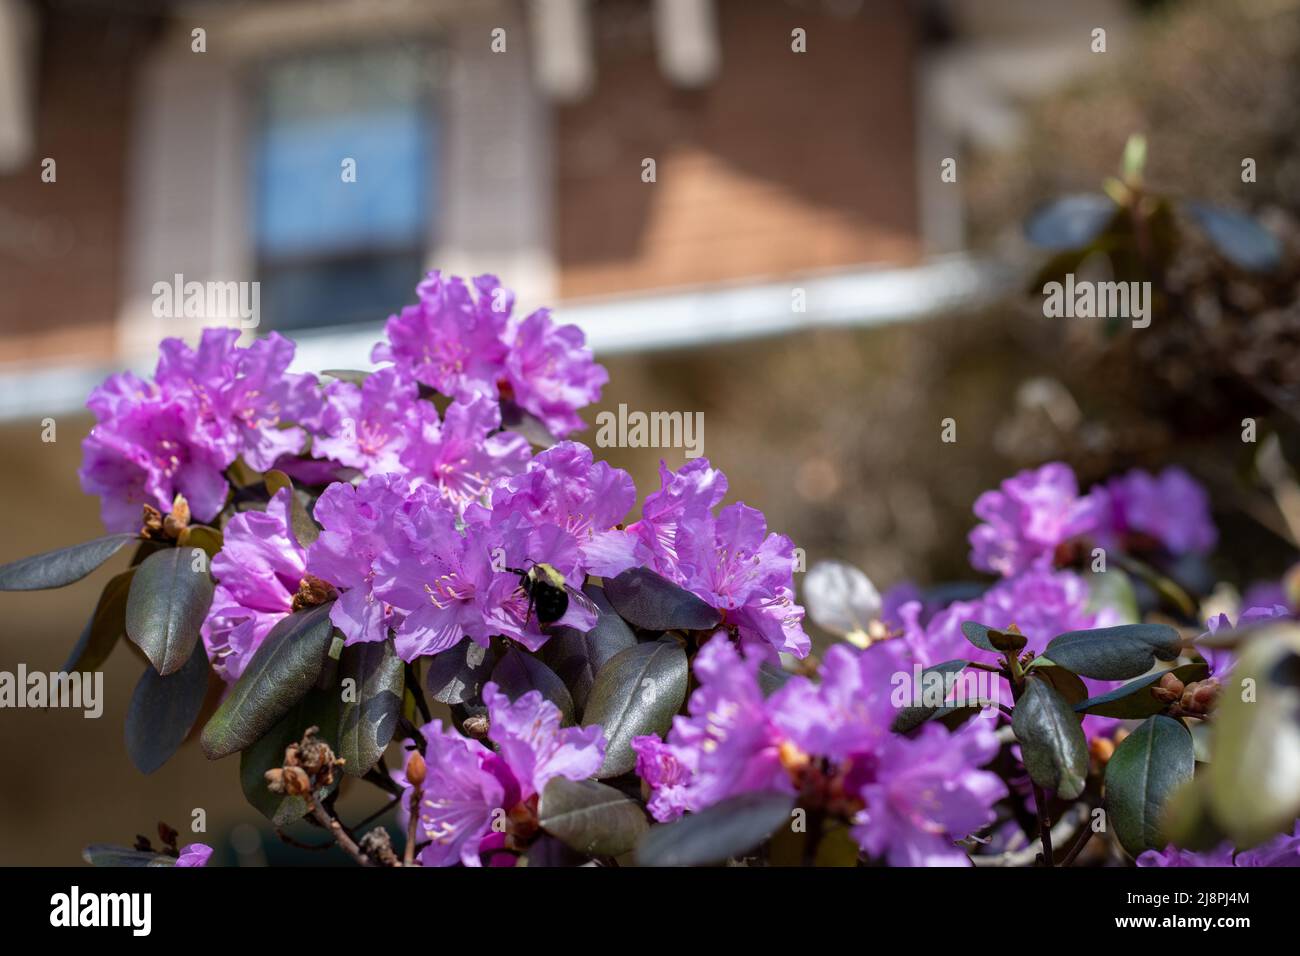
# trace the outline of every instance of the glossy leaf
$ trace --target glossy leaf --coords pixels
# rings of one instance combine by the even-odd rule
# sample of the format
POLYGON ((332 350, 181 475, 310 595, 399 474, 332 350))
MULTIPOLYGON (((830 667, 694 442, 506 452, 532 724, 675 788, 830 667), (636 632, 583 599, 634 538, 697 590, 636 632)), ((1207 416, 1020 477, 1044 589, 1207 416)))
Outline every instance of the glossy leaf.
POLYGON ((20 591, 48 589, 62 587, 84 578, 115 554, 130 541, 139 541, 139 536, 133 533, 119 533, 18 560, 0 567, 0 591, 20 591))
POLYGON ((337 754, 345 760, 344 771, 352 776, 362 776, 375 765, 393 737, 401 705, 404 682, 404 662, 396 655, 391 639, 380 642, 363 642, 345 648, 340 659, 339 677, 344 683, 343 698, 340 715, 337 754))
POLYGON ((273 469, 264 474, 263 479, 267 492, 272 497, 284 488, 289 488, 291 492, 290 520, 294 536, 303 547, 309 546, 318 538, 321 529, 310 515, 304 502, 304 493, 295 490, 291 478, 282 471, 273 469))
POLYGON ((492 672, 492 679, 498 687, 513 703, 526 693, 535 690, 559 708, 564 726, 572 724, 575 719, 575 710, 572 697, 563 681, 542 661, 512 645, 501 657, 492 672))
POLYGON ((1081 793, 1085 785, 1089 762, 1087 743, 1078 717, 1067 702, 1048 682, 1037 676, 1026 677, 1024 688, 1013 712, 1012 729, 1021 746, 1024 763, 1033 781, 1040 786, 1056 792, 1064 799, 1073 799, 1081 793))
POLYGON ((448 704, 460 704, 475 698, 491 674, 496 662, 496 657, 492 650, 466 638, 453 647, 432 656, 428 661, 428 669, 425 676, 425 686, 436 701, 448 704))
POLYGON ((127 752, 134 766, 143 773, 149 774, 163 766, 189 735, 202 709, 208 691, 210 669, 205 649, 201 641, 194 648, 189 659, 183 667, 168 676, 161 676, 151 667, 146 667, 133 692, 126 717, 125 732, 127 752))
POLYGON ((1071 250, 1089 245, 1106 229, 1119 209, 1112 200, 1102 194, 1090 193, 1064 196, 1036 209, 1026 222, 1025 230, 1028 240, 1041 248, 1052 250, 1071 250))
POLYGON ((781 827, 790 825, 794 799, 792 795, 769 792, 748 792, 722 801, 694 814, 689 814, 674 822, 651 827, 642 838, 636 850, 636 861, 639 866, 697 866, 721 863, 753 851, 781 827))
POLYGON ((223 545, 224 538, 221 530, 205 525, 190 525, 182 533, 178 541, 178 546, 182 548, 198 547, 204 550, 210 558, 215 557, 220 551, 223 545))
POLYGON ((893 721, 892 728, 896 733, 905 733, 936 717, 944 716, 954 709, 947 704, 948 694, 946 688, 950 674, 954 678, 965 670, 969 662, 962 660, 953 660, 940 663, 924 669, 921 673, 920 686, 913 689, 921 694, 921 699, 899 709, 893 721), (943 680, 945 689, 939 701, 933 704, 927 702, 926 688, 931 679, 943 680))
MULTIPOLYGON (((621 617, 609 610, 601 609, 595 627, 585 633, 570 627, 554 627, 551 637, 541 651, 542 658, 555 672, 569 689, 579 714, 583 711, 598 672, 615 654, 638 643, 636 637, 621 617)), ((589 586, 588 593, 594 595, 600 590, 589 586)), ((599 607, 600 601, 593 597, 599 607)))
MULTIPOLYGON (((240 758, 240 785, 248 802, 277 826, 282 827, 302 818, 309 810, 305 797, 273 793, 267 786, 265 771, 283 766, 286 747, 300 741, 305 731, 314 725, 319 728, 319 737, 333 747, 338 747, 339 688, 333 687, 327 689, 313 688, 258 740, 242 752, 240 758)), ((336 773, 333 785, 318 787, 313 795, 321 801, 338 785, 341 775, 336 773)))
POLYGON ((203 730, 201 741, 207 757, 214 759, 242 750, 258 740, 288 712, 317 682, 324 667, 333 637, 333 627, 329 617, 329 603, 290 614, 273 628, 203 730))
POLYGON ((1154 665, 1155 660, 1172 661, 1179 657, 1181 637, 1174 628, 1159 624, 1130 624, 1105 628, 1068 632, 1055 637, 1047 646, 1043 655, 1052 662, 1085 677, 1103 680, 1125 680, 1142 675, 1154 665))
POLYGON ((126 631, 129 638, 141 649, 157 671, 164 676, 179 670, 189 659, 200 636, 200 629, 213 597, 214 586, 209 574, 206 554, 199 549, 197 561, 194 548, 171 548, 151 554, 136 570, 130 589, 126 611, 126 631))
POLYGON ((716 627, 721 619, 720 613, 694 594, 646 568, 632 568, 604 582, 604 591, 612 606, 623 619, 634 626, 649 631, 659 632, 677 629, 688 630, 707 630, 716 627))
POLYGON ((1103 694, 1091 697, 1074 706, 1077 713, 1125 719, 1141 719, 1163 711, 1170 704, 1157 698, 1150 692, 1166 674, 1172 674, 1180 679, 1184 684, 1205 679, 1210 671, 1205 663, 1190 663, 1168 670, 1146 675, 1103 694))
POLYGON ((1065 668, 1058 665, 1050 664, 1045 660, 1040 658, 1032 669, 1033 674, 1047 682, 1073 708, 1088 698, 1089 694, 1087 687, 1077 675, 1065 668))
POLYGON ((126 608, 131 582, 136 570, 132 568, 110 579, 101 594, 94 612, 85 626, 79 639, 61 670, 67 673, 91 671, 97 670, 107 659, 120 638, 126 634, 126 608))
POLYGON ((688 664, 685 652, 676 641, 665 640, 645 642, 618 652, 598 673, 589 696, 583 719, 585 725, 598 724, 604 728, 607 744, 605 760, 596 776, 601 779, 618 776, 634 769, 636 757, 630 743, 634 737, 649 734, 664 735, 685 699, 688 680, 688 664))
POLYGON ((557 439, 550 432, 542 420, 524 409, 512 400, 502 399, 500 405, 502 428, 520 434, 533 445, 542 448, 548 448, 556 444, 557 439))
POLYGON ((1188 211, 1220 254, 1231 263, 1245 270, 1256 272, 1271 272, 1281 264, 1282 246, 1278 239, 1251 217, 1231 209, 1196 201, 1189 201, 1186 205, 1188 211))
POLYGON ((1192 778, 1194 763, 1192 738, 1185 727, 1175 719, 1156 714, 1145 721, 1117 747, 1107 764, 1105 775, 1105 804, 1108 817, 1120 842, 1128 852, 1135 856, 1147 849, 1162 849, 1166 842, 1161 832, 1161 817, 1166 801, 1175 790, 1192 778))
POLYGON ((649 825, 644 811, 639 804, 617 789, 591 780, 575 781, 562 777, 556 777, 548 782, 542 794, 538 808, 539 822, 542 828, 578 852, 591 856, 618 856, 633 849, 649 825))
POLYGON ((974 621, 966 621, 961 626, 962 633, 971 644, 982 649, 997 653, 1016 653, 1026 645, 1027 639, 1019 633, 994 629, 974 621))
POLYGON ((90 844, 82 849, 82 859, 88 864, 99 867, 167 867, 175 865, 176 859, 169 855, 156 852, 138 850, 131 847, 108 844, 90 844))

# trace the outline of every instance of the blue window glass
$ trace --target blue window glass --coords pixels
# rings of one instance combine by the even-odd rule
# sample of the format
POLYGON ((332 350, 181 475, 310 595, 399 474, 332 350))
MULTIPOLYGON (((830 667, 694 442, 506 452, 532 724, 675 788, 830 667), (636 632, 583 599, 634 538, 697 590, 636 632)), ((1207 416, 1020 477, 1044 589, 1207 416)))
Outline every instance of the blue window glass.
POLYGON ((253 158, 255 190, 253 218, 263 314, 269 329, 297 329, 381 320, 411 299, 422 268, 433 212, 432 184, 436 181, 437 129, 425 79, 431 75, 431 50, 402 44, 318 52, 270 63, 261 75, 253 158), (345 160, 355 161, 355 182, 345 166, 345 160))

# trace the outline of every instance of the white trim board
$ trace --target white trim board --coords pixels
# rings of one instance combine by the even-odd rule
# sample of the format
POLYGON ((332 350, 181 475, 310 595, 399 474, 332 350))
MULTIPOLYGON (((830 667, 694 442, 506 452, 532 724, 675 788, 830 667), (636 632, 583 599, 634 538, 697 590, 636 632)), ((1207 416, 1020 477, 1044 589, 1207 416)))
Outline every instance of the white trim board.
MULTIPOLYGON (((960 255, 940 258, 914 268, 855 270, 753 283, 703 287, 561 303, 554 311, 556 320, 581 326, 596 356, 715 344, 826 326, 869 326, 913 320, 979 307, 1008 288, 1008 269, 960 255), (797 313, 792 306, 794 289, 804 291, 805 311, 797 313)), ((118 365, 54 365, 30 370, 0 369, 0 421, 37 418, 82 410, 89 391, 123 366, 147 375, 157 358, 153 355, 139 355, 118 365)), ((298 346, 293 370, 318 372, 330 368, 372 369, 368 353, 382 335, 382 322, 344 328, 294 334, 298 346)))

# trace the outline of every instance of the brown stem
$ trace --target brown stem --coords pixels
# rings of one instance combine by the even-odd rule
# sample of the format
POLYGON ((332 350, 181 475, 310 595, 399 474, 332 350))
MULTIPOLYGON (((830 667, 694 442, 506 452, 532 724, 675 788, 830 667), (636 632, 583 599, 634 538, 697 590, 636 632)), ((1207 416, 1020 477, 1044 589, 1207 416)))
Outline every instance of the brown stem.
POLYGON ((1050 819, 1048 814, 1046 797, 1044 791, 1036 784, 1032 784, 1032 789, 1038 821, 1039 835, 1042 846, 1043 865, 1049 867, 1054 866, 1050 819))
POLYGON ((1071 866, 1089 841, 1093 833, 1092 827, 1085 823, 1078 837, 1061 862, 1062 867, 1071 866))
POLYGON ((422 790, 416 786, 412 793, 410 811, 407 829, 403 860, 403 866, 413 866, 416 848, 416 838, 419 819, 419 808, 422 790))
POLYGON ((312 815, 330 834, 338 845, 362 866, 375 866, 369 856, 362 851, 348 834, 339 821, 328 813, 319 803, 311 791, 304 795, 312 815))

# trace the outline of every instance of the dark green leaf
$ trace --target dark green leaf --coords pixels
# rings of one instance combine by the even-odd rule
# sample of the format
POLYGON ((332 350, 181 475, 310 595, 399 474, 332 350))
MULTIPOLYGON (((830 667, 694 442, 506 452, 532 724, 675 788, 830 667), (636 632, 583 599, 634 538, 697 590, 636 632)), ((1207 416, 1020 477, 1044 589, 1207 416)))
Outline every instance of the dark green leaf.
POLYGON ((456 645, 429 658, 428 668, 425 678, 425 685, 434 699, 445 704, 461 704, 476 697, 495 666, 496 658, 491 649, 483 647, 472 640, 465 638, 456 645))
POLYGON ((1048 663, 1043 659, 1038 659, 1038 666, 1032 667, 1032 673, 1047 682, 1072 708, 1087 699, 1089 695, 1087 687, 1077 675, 1063 667, 1048 663))
POLYGON ((1032 674, 1026 678, 1024 689, 1013 711, 1012 729, 1021 746, 1024 763, 1033 781, 1040 786, 1056 792, 1064 799, 1073 799, 1081 793, 1085 785, 1089 762, 1087 743, 1078 718, 1067 702, 1048 682, 1032 674))
POLYGON ((1178 720, 1156 714, 1145 721, 1117 747, 1107 764, 1105 774, 1105 807, 1120 842, 1134 857, 1147 849, 1163 849, 1165 842, 1160 827, 1162 810, 1170 795, 1183 784, 1191 780, 1194 766, 1193 743, 1187 730, 1178 720))
POLYGON ((1101 194, 1090 193, 1064 196, 1034 211, 1026 223, 1025 232, 1029 241, 1042 248, 1053 250, 1073 249, 1088 245, 1102 233, 1114 218, 1118 208, 1112 200, 1101 194))
POLYGON ((263 478, 267 492, 272 497, 284 488, 290 489, 291 495, 290 520, 294 536, 303 547, 307 547, 317 539, 321 529, 310 515, 307 507, 312 499, 303 492, 295 490, 291 478, 282 471, 273 469, 265 473, 263 478))
POLYGON ((101 594, 94 612, 84 628, 78 641, 61 670, 68 673, 98 670, 125 632, 126 604, 135 569, 131 568, 109 580, 101 594))
POLYGON ((648 829, 647 817, 640 805, 618 790, 591 780, 573 781, 563 777, 555 777, 547 783, 540 800, 538 810, 540 826, 577 851, 590 856, 618 856, 633 849, 641 835, 648 829))
POLYGON ((138 535, 131 533, 120 533, 18 560, 0 567, 0 591, 20 591, 58 588, 82 579, 104 563, 130 541, 139 540, 138 535))
POLYGON ((376 763, 390 742, 395 731, 402 700, 404 680, 404 664, 395 651, 391 639, 380 642, 363 642, 344 649, 340 662, 340 680, 354 682, 351 686, 345 685, 340 717, 338 755, 345 760, 344 769, 349 775, 362 776, 376 763))
POLYGON ((1230 209, 1190 200, 1186 205, 1189 212, 1221 255, 1236 266, 1249 271, 1268 272, 1275 270, 1281 262, 1282 248, 1280 241, 1251 217, 1230 209))
MULTIPOLYGON (((292 706, 290 710, 258 740, 242 752, 240 758, 240 784, 247 800, 276 826, 283 827, 300 819, 309 811, 305 797, 273 793, 268 789, 265 774, 267 770, 283 766, 286 747, 300 741, 305 731, 312 726, 319 727, 319 738, 334 747, 338 742, 339 688, 314 688, 292 706)), ((323 800, 338 783, 341 775, 335 773, 333 785, 318 787, 314 795, 317 800, 323 800)))
POLYGON ((511 645, 504 653, 493 670, 492 679, 498 686, 498 690, 514 702, 529 691, 536 690, 560 709, 563 725, 571 725, 575 719, 575 711, 572 697, 561 679, 539 659, 511 645))
POLYGON ((579 713, 584 709, 596 676, 605 663, 617 653, 638 643, 636 637, 621 617, 611 611, 601 610, 595 627, 585 633, 569 627, 552 627, 551 637, 541 651, 542 657, 569 688, 579 713))
POLYGON ((193 728, 207 695, 210 669, 204 646, 200 641, 194 648, 186 665, 168 676, 161 676, 151 667, 147 667, 138 682, 132 695, 125 723, 125 735, 128 754, 135 767, 146 775, 160 768, 175 752, 193 728))
POLYGON ((631 568, 604 583, 605 594, 618 614, 629 623, 644 630, 661 632, 675 629, 692 630, 707 630, 717 626, 721 619, 720 613, 695 595, 647 568, 631 568))
POLYGON ((786 684, 794 675, 776 663, 764 659, 759 665, 757 671, 757 678, 761 691, 765 697, 770 696, 786 684))
POLYGON ((543 448, 548 448, 556 444, 556 439, 538 417, 528 412, 512 400, 504 399, 500 401, 500 408, 503 428, 520 434, 533 445, 543 448))
POLYGON ((922 695, 920 700, 913 700, 906 706, 899 709, 893 721, 892 728, 896 733, 905 733, 933 718, 945 716, 954 710, 947 703, 948 675, 956 676, 964 671, 969 662, 962 660, 952 660, 925 668, 921 673, 920 687, 914 689, 922 695), (928 699, 927 686, 935 680, 942 682, 943 690, 937 693, 938 700, 928 699))
POLYGON ((204 525, 190 525, 183 532, 178 542, 178 546, 182 548, 198 547, 204 550, 210 558, 215 557, 221 550, 224 538, 222 532, 215 528, 204 525))
POLYGON ((216 759, 244 749, 259 739, 273 726, 317 683, 325 664, 334 633, 329 617, 331 603, 292 613, 274 627, 248 663, 244 671, 202 731, 201 741, 208 758, 216 759))
POLYGON ((719 802, 698 813, 689 814, 674 822, 651 827, 641 840, 635 853, 638 866, 699 866, 719 863, 751 852, 781 827, 790 825, 794 798, 786 794, 767 792, 749 792, 719 802))
POLYGON ((175 865, 176 858, 161 853, 137 850, 133 848, 108 844, 91 844, 82 849, 82 859, 88 864, 99 867, 166 867, 175 865))
POLYGON ((1171 673, 1185 684, 1205 679, 1210 671, 1205 663, 1190 663, 1168 670, 1146 675, 1103 694, 1095 696, 1075 705, 1076 712, 1114 718, 1133 719, 1144 718, 1163 711, 1169 704, 1152 695, 1151 690, 1165 675, 1171 673))
POLYGON ((997 653, 1016 653, 1026 645, 1027 639, 1019 633, 994 629, 973 621, 967 621, 962 624, 962 632, 969 642, 979 648, 997 653))
POLYGON ((1085 677, 1104 680, 1125 680, 1142 675, 1154 665, 1155 660, 1172 661, 1179 656, 1181 638, 1174 628, 1159 624, 1131 624, 1097 629, 1068 632, 1055 637, 1047 646, 1043 655, 1052 662, 1085 677))
POLYGON ((598 673, 587 702, 584 718, 585 725, 598 724, 604 728, 607 744, 605 760, 596 776, 602 779, 626 773, 634 767, 636 758, 631 746, 632 738, 641 735, 666 733, 685 698, 688 679, 688 664, 685 652, 675 641, 666 639, 638 644, 618 652, 598 673))
POLYGON ((200 635, 200 629, 212 600, 214 586, 208 572, 208 557, 201 549, 173 548, 152 554, 137 569, 130 588, 126 611, 126 631, 128 636, 143 652, 159 673, 165 676, 178 670, 189 660, 200 635))

